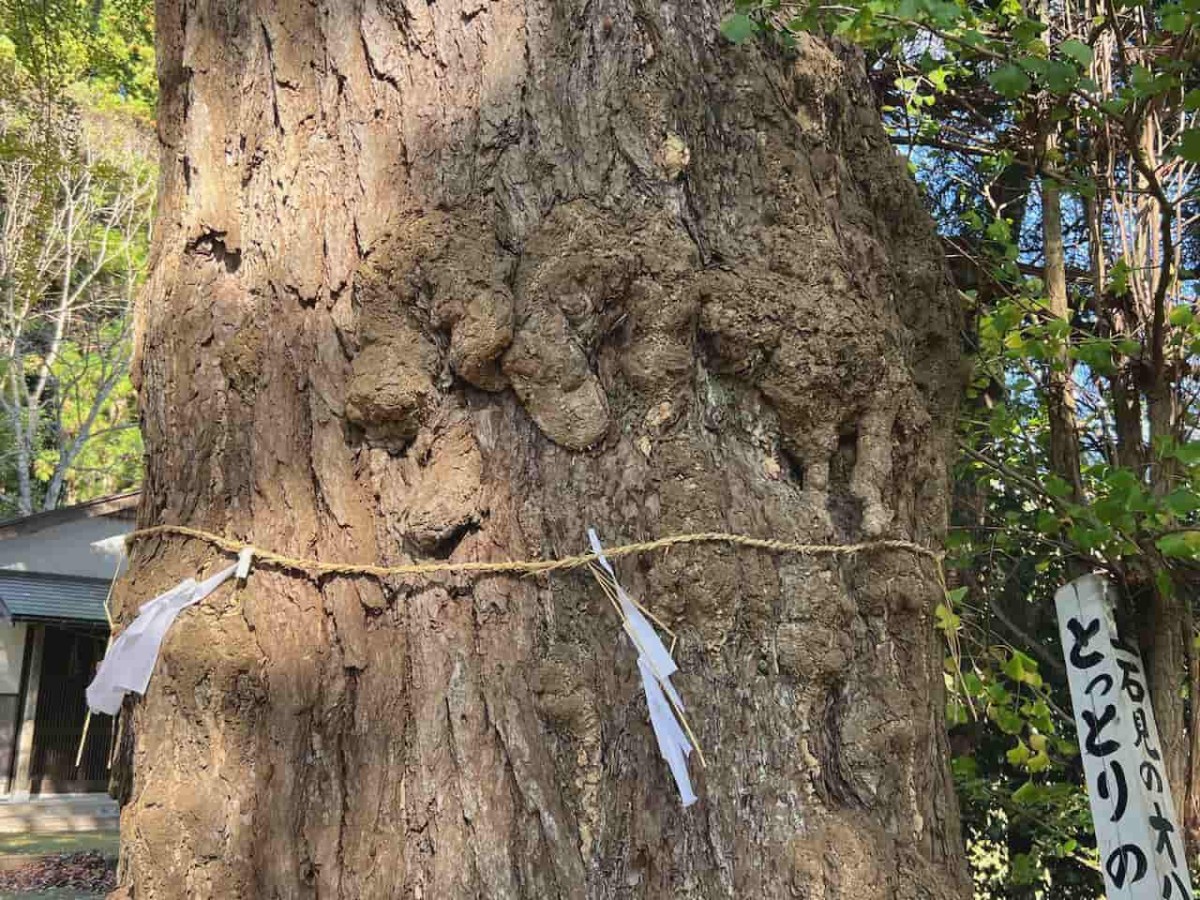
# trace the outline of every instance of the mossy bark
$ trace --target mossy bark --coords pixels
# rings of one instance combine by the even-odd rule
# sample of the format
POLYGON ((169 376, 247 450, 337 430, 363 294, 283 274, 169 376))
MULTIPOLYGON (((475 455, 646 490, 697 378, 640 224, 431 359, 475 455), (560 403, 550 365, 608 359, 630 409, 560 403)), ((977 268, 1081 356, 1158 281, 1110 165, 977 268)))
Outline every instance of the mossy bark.
MULTIPOLYGON (((820 543, 896 535, 936 546, 946 525, 948 442, 959 384, 958 315, 931 224, 879 125, 857 56, 809 39, 792 52, 726 43, 717 31, 723 8, 706 0, 500 0, 252 2, 159 1, 163 179, 153 267, 140 327, 138 367, 149 461, 140 521, 190 523, 294 555, 353 561, 523 558, 581 552, 589 524, 611 543, 713 528, 820 543)), ((942 721, 942 655, 930 619, 940 591, 929 562, 905 553, 866 555, 838 564, 705 545, 620 564, 622 580, 679 634, 680 685, 709 764, 695 773, 701 803, 682 810, 648 724, 634 656, 601 592, 581 573, 534 579, 444 577, 393 583, 256 570, 243 590, 222 592, 173 626, 147 697, 128 709, 120 897, 955 897, 968 895, 942 721)), ((169 539, 139 543, 119 595, 121 619, 168 584, 218 561, 198 543, 169 539)))

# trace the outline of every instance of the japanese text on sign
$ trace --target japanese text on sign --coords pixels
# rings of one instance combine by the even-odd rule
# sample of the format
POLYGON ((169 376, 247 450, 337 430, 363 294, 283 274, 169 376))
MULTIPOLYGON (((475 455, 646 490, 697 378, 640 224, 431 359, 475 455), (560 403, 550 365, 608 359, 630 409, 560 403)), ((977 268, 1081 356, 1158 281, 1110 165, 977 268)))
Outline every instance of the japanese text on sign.
POLYGON ((1184 840, 1175 812, 1149 696, 1143 663, 1136 647, 1123 641, 1115 628, 1109 582, 1097 575, 1087 575, 1061 588, 1054 596, 1104 880, 1110 900, 1125 898, 1132 900, 1190 900, 1193 896, 1185 856, 1184 840))

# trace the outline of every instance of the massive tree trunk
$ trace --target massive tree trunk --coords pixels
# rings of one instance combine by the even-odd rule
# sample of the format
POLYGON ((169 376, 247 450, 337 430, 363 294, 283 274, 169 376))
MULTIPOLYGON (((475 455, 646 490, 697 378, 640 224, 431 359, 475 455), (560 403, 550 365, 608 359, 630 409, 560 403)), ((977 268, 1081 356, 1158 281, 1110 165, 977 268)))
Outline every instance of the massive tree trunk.
MULTIPOLYGON (((346 561, 493 560, 581 553, 589 524, 609 543, 712 529, 827 543, 894 535, 936 546, 946 524, 948 438, 959 379, 957 316, 933 229, 878 123, 857 57, 811 40, 792 51, 730 45, 719 36, 720 5, 702 0, 363 0, 159 2, 163 184, 152 274, 140 328, 139 374, 149 458, 141 523, 187 523, 291 554, 346 561)), ((942 654, 929 619, 940 592, 931 562, 905 552, 864 554, 841 563, 705 545, 621 562, 622 581, 679 633, 680 685, 709 767, 693 765, 701 803, 682 810, 649 726, 634 654, 604 596, 583 572, 536 578, 309 579, 263 565, 238 592, 227 587, 173 626, 148 694, 127 716, 121 897, 953 897, 967 893, 942 724, 942 654)), ((137 543, 119 601, 123 620, 152 593, 217 561, 202 543, 170 537, 137 543)))

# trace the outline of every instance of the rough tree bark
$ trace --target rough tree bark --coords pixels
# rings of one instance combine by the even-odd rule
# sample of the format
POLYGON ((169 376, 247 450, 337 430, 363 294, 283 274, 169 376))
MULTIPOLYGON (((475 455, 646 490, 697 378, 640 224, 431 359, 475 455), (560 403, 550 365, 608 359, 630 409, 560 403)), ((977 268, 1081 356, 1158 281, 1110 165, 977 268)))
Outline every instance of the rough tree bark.
MULTIPOLYGON (((811 40, 794 52, 732 47, 719 36, 720 5, 702 0, 392 0, 288 2, 160 1, 158 10, 164 183, 138 362, 149 456, 141 523, 185 522, 289 553, 331 560, 508 559, 581 552, 589 524, 610 543, 711 528, 826 542, 893 534, 936 545, 946 524, 948 439, 959 379, 957 314, 933 229, 876 119, 858 57, 811 40)), ((942 657, 929 617, 940 591, 929 562, 901 552, 833 563, 704 546, 621 563, 622 580, 681 634, 679 683, 710 766, 696 773, 701 803, 682 810, 648 724, 634 657, 605 598, 583 573, 536 579, 445 577, 392 584, 338 577, 309 580, 265 567, 181 618, 169 636, 149 693, 127 716, 121 897, 953 897, 967 892, 943 730, 942 657)), ((216 559, 198 543, 171 539, 137 544, 120 612, 216 559)))

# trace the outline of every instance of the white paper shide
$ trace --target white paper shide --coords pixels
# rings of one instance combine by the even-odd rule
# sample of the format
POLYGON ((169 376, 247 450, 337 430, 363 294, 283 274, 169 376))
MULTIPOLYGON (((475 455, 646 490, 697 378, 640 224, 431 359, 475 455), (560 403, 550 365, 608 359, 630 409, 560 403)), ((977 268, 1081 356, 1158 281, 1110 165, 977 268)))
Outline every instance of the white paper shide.
POLYGON ((1189 900, 1193 896, 1185 855, 1185 845, 1168 784, 1142 660, 1136 646, 1122 640, 1116 628, 1112 606, 1113 589, 1105 579, 1093 574, 1078 579, 1057 590, 1055 602, 1103 875, 1109 900, 1189 900))
POLYGON ((199 583, 190 578, 142 605, 136 618, 111 644, 86 692, 88 706, 93 712, 113 715, 119 710, 126 692, 145 694, 166 633, 177 617, 185 608, 197 604, 233 575, 238 567, 236 563, 199 583))
MULTIPOLYGON (((254 561, 254 549, 246 546, 237 562, 200 583, 190 578, 143 604, 133 622, 112 642, 85 694, 92 713, 117 714, 127 693, 145 694, 167 632, 183 609, 199 603, 230 578, 245 580, 254 561)), ((638 665, 651 723, 662 755, 670 769, 685 807, 697 802, 688 771, 688 759, 694 748, 683 720, 684 703, 669 679, 679 668, 646 615, 621 587, 593 529, 587 532, 598 561, 610 577, 625 630, 638 650, 638 665)))
POLYGON ((624 628, 639 651, 638 664, 653 729, 662 755, 670 768, 685 808, 698 800, 693 791, 686 761, 693 749, 675 711, 685 709, 682 700, 670 681, 670 676, 678 670, 674 660, 651 624, 617 581, 615 572, 606 558, 595 530, 589 528, 588 535, 592 548, 600 563, 612 578, 623 617, 624 628))

